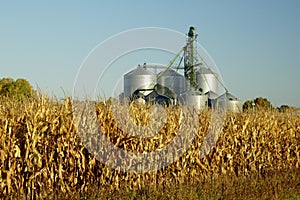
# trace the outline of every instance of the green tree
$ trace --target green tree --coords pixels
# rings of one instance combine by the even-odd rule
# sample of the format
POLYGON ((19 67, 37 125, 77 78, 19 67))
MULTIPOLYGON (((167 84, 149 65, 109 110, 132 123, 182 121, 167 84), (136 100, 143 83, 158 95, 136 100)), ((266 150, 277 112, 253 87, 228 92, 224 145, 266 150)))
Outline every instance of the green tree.
POLYGON ((280 112, 289 112, 300 113, 300 108, 292 107, 294 106, 284 105, 279 106, 281 107, 277 107, 277 110, 280 112))
POLYGON ((277 108, 279 112, 287 112, 287 111, 292 109, 290 106, 286 105, 281 105, 281 106, 277 108))
POLYGON ((11 78, 4 78, 0 80, 0 95, 2 96, 6 96, 13 90, 14 84, 14 80, 11 78))
POLYGON ((252 103, 253 105, 253 101, 249 100, 246 100, 248 101, 244 102, 243 106, 243 110, 247 110, 252 108, 253 107, 252 103))
POLYGON ((271 103, 268 99, 261 97, 259 97, 253 100, 247 100, 243 105, 243 110, 256 109, 274 109, 274 108, 271 103))
POLYGON ((256 107, 262 109, 273 109, 273 107, 270 101, 265 98, 261 97, 259 97, 255 99, 254 102, 256 107))
POLYGON ((0 80, 0 96, 5 96, 13 98, 19 100, 24 100, 22 99, 33 97, 35 94, 35 92, 32 87, 27 80, 20 78, 15 81, 11 78, 4 78, 0 80))

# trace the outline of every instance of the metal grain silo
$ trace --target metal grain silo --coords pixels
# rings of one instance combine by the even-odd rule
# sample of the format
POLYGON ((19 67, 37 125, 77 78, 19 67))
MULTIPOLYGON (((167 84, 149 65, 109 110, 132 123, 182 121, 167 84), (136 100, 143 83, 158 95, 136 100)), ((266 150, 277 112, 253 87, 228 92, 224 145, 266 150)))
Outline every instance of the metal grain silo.
MULTIPOLYGON (((155 86, 156 82, 156 74, 155 74, 152 72, 141 66, 138 66, 137 68, 131 71, 124 75, 124 97, 126 98, 130 98, 133 93, 138 89, 143 89, 148 90, 146 89, 151 89, 155 86)), ((143 94, 146 95, 150 93, 152 91, 142 91, 143 94)))
POLYGON ((158 74, 157 83, 170 90, 178 97, 185 91, 185 80, 184 76, 171 69, 166 69, 168 70, 163 71, 158 74))
POLYGON ((185 105, 193 107, 197 109, 197 110, 201 110, 207 107, 208 103, 208 99, 207 95, 196 92, 188 92, 183 95, 184 103, 185 105))
POLYGON ((219 94, 219 86, 218 75, 211 70, 211 69, 205 67, 201 67, 196 73, 196 81, 198 89, 202 89, 202 93, 206 93, 210 91, 215 92, 213 93, 219 94))
POLYGON ((227 111, 237 113, 242 111, 242 103, 238 98, 231 94, 227 92, 217 98, 216 104, 216 108, 222 109, 226 109, 227 111))

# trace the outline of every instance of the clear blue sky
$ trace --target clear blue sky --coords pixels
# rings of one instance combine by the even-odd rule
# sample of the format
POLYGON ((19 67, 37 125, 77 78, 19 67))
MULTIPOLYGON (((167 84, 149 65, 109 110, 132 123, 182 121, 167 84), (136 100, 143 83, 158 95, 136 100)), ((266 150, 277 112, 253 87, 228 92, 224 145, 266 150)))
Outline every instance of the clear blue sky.
POLYGON ((199 42, 209 53, 217 65, 229 90, 244 101, 260 96, 266 97, 275 105, 287 104, 300 107, 300 77, 300 1, 296 0, 279 1, 273 0, 265 0, 239 1, 235 0, 221 1, 178 1, 174 0, 154 1, 133 0, 123 1, 1 1, 0 6, 0 77, 25 78, 34 86, 38 84, 41 89, 57 96, 63 96, 62 88, 71 95, 76 73, 81 64, 90 51, 98 44, 110 36, 129 29, 143 27, 163 27, 186 33, 189 26, 194 25, 199 33, 199 42))

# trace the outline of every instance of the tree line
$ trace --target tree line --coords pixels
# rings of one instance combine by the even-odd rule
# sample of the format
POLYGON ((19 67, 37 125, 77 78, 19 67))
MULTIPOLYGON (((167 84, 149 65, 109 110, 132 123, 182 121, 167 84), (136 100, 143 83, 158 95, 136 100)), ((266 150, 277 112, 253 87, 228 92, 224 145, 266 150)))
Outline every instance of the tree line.
MULTIPOLYGON (((22 100, 34 97, 36 96, 36 92, 33 88, 28 81, 22 78, 15 80, 11 78, 3 78, 1 79, 0 80, 0 96, 3 96, 13 98, 17 100, 22 100)), ((281 112, 284 112, 288 110, 294 109, 296 109, 288 105, 282 105, 279 107, 275 108, 268 99, 262 97, 258 97, 253 100, 249 100, 245 101, 243 105, 243 109, 244 111, 252 109, 252 110, 261 109, 265 109, 274 110, 276 109, 281 112)))
POLYGON ((253 100, 248 100, 244 102, 243 106, 243 110, 246 111, 251 109, 253 110, 262 109, 269 110, 273 110, 277 109, 280 112, 284 112, 294 110, 296 110, 297 109, 288 105, 282 105, 279 107, 277 107, 277 108, 272 105, 270 101, 266 98, 260 97, 258 97, 253 100))

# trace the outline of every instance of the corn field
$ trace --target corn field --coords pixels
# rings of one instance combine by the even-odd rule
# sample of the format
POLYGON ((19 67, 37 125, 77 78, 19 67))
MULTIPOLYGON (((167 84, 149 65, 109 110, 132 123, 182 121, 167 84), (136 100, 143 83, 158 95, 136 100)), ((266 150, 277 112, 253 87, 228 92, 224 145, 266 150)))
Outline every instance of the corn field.
MULTIPOLYGON (((270 111, 265 110, 261 111, 235 113, 227 113, 221 135, 212 151, 203 158, 199 157, 200 148, 203 142, 211 120, 211 110, 204 110, 200 115, 197 133, 188 149, 178 160, 159 170, 142 173, 126 172, 113 169, 100 162, 87 150, 78 136, 73 116, 72 104, 69 98, 62 102, 42 94, 35 100, 20 102, 6 98, 2 98, 0 104, 0 198, 28 198, 32 199, 48 197, 58 192, 68 194, 78 191, 85 191, 89 186, 97 184, 99 188, 105 188, 112 191, 124 188, 135 190, 149 186, 158 187, 162 186, 166 187, 187 182, 202 182, 220 175, 237 176, 249 176, 253 174, 258 174, 263 177, 266 172, 287 169, 298 169, 300 165, 300 115, 291 112, 281 113, 274 110, 270 111)), ((101 129, 116 146, 130 152, 150 152, 164 147, 175 137, 180 124, 184 124, 179 107, 166 107, 166 120, 159 133, 151 137, 143 138, 134 137, 118 127, 112 113, 112 106, 111 101, 100 101, 96 104, 96 115, 101 129)), ((149 105, 137 105, 132 103, 129 108, 131 119, 138 125, 149 125, 149 105)), ((118 112, 125 112, 120 107, 118 112)))

